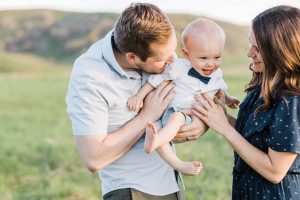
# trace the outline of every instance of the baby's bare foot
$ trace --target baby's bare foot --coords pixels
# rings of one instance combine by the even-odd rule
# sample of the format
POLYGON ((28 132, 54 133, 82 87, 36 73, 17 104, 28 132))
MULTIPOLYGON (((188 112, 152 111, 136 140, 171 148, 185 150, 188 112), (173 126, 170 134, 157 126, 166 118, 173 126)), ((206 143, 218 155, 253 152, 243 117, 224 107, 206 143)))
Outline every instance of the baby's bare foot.
POLYGON ((157 134, 157 129, 154 123, 150 122, 148 122, 146 129, 146 134, 145 138, 144 147, 145 151, 150 154, 151 153, 155 150, 156 146, 155 148, 155 141, 157 134))
POLYGON ((184 175, 189 176, 193 176, 199 174, 200 170, 201 172, 202 167, 202 163, 200 162, 195 161, 193 162, 184 162, 180 163, 180 164, 177 168, 176 170, 184 175))

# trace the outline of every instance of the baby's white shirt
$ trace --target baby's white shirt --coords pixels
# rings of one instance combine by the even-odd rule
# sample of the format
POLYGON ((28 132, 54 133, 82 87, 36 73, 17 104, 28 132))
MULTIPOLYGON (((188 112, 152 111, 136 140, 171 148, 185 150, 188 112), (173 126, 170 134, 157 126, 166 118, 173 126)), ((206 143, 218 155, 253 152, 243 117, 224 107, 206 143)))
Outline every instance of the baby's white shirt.
POLYGON ((209 76, 211 78, 207 84, 204 83, 198 79, 188 75, 188 73, 192 66, 188 60, 184 59, 178 58, 172 64, 168 65, 164 71, 160 74, 153 74, 149 75, 148 80, 149 83, 156 88, 160 84, 165 80, 172 80, 176 85, 174 91, 176 92, 174 97, 170 103, 168 107, 174 107, 181 110, 187 108, 191 108, 193 103, 195 103, 194 96, 195 93, 208 93, 210 97, 214 96, 219 89, 226 93, 228 87, 223 79, 222 70, 219 68, 209 76))

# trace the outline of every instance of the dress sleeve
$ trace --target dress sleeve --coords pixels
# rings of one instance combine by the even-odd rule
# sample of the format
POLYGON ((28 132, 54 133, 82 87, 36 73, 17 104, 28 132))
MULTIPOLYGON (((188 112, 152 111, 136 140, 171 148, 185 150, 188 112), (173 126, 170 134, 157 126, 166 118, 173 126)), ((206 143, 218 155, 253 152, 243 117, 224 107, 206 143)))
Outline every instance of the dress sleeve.
POLYGON ((281 152, 292 152, 300 154, 300 96, 291 96, 286 98, 287 101, 282 100, 277 106, 273 121, 270 125, 270 136, 268 139, 269 145, 273 150, 281 152))

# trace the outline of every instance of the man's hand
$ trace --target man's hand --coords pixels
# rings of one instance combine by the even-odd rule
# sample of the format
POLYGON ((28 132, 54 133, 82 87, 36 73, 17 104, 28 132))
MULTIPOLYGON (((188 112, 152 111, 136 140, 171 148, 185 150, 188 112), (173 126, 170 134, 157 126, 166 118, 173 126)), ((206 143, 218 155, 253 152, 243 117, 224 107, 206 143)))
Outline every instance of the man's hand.
POLYGON ((172 82, 168 81, 164 81, 163 83, 159 85, 156 89, 148 94, 144 102, 144 105, 140 113, 140 115, 143 119, 147 121, 154 122, 158 120, 161 116, 172 99, 174 97, 175 93, 174 91, 170 91, 174 88, 175 84, 172 82))
POLYGON ((185 113, 190 115, 192 119, 192 123, 187 125, 182 126, 178 133, 172 141, 176 143, 180 143, 188 141, 192 141, 197 139, 201 136, 208 130, 208 126, 196 116, 194 114, 185 112, 185 113))

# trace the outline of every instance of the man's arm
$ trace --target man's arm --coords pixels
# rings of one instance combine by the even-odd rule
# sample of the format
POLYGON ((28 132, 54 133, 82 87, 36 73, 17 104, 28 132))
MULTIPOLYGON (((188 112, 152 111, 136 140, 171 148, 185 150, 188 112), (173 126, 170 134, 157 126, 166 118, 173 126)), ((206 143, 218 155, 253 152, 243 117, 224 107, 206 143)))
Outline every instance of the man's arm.
POLYGON ((162 114, 173 97, 174 93, 170 91, 174 88, 174 83, 164 82, 157 89, 153 91, 146 97, 144 106, 140 113, 134 118, 118 130, 109 134, 98 136, 74 136, 76 141, 77 146, 80 156, 84 162, 87 168, 92 172, 97 172, 102 168, 108 165, 119 158, 127 152, 137 141, 144 133, 146 125, 148 121, 156 121, 162 114))
POLYGON ((147 118, 138 115, 120 129, 116 131, 109 134, 104 135, 90 136, 84 136, 74 135, 80 156, 84 162, 87 168, 92 172, 96 172, 98 171, 120 157, 129 150, 132 145, 141 137, 144 132, 145 126, 146 126, 147 118))

